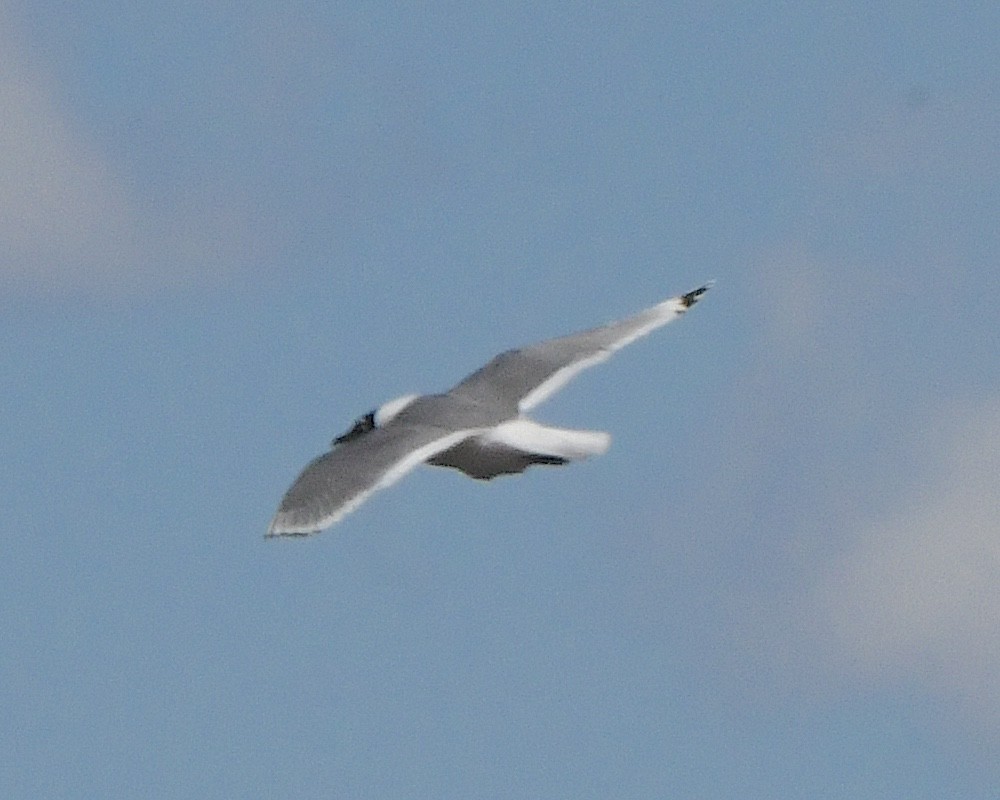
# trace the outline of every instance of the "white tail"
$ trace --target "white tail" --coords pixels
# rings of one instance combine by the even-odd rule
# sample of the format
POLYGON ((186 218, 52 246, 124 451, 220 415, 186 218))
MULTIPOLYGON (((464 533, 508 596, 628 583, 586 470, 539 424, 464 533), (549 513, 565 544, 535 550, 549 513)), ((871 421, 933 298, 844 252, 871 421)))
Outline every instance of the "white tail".
POLYGON ((545 426, 523 417, 500 425, 483 436, 485 440, 498 443, 526 452, 562 458, 568 460, 578 460, 602 454, 608 449, 611 439, 610 434, 599 431, 566 429, 545 426))

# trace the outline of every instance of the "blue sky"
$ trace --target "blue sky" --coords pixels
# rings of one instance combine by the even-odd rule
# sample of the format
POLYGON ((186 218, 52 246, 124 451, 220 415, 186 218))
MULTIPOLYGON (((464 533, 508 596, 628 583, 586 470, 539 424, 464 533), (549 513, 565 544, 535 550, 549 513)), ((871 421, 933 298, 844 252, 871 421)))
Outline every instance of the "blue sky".
POLYGON ((6 797, 697 798, 995 798, 1000 784, 1000 356, 1000 84, 1000 7, 988 3, 870 4, 703 3, 563 4, 244 4, 20 3, 0 3, 0 318, 3 522, 0 794, 6 797), (714 277, 719 284, 692 314, 584 375, 536 412, 542 421, 611 431, 612 450, 593 462, 481 485, 444 470, 422 469, 310 541, 264 541, 265 528, 291 478, 359 414, 400 393, 445 389, 499 350, 618 318, 714 277))

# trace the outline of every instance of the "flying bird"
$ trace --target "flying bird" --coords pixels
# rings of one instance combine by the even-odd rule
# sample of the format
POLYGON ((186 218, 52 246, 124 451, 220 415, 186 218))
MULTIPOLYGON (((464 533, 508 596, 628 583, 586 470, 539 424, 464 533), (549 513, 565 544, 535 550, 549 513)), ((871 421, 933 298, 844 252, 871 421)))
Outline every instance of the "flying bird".
POLYGON ((310 535, 334 525, 377 491, 392 484, 422 463, 453 468, 482 481, 501 475, 521 473, 530 465, 561 465, 606 452, 611 438, 606 432, 547 427, 528 418, 526 413, 556 392, 581 371, 603 361, 623 347, 684 314, 713 284, 709 283, 687 293, 675 296, 625 319, 596 328, 502 353, 443 394, 407 395, 388 402, 357 419, 350 429, 334 439, 330 450, 309 463, 287 491, 269 527, 267 537, 310 535))

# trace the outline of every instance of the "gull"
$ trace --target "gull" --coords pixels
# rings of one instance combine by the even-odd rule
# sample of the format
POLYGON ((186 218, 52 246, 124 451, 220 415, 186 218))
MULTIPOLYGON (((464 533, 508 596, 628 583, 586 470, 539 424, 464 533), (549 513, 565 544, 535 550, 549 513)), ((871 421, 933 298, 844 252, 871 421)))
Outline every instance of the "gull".
POLYGON ((580 372, 609 358, 614 352, 686 313, 711 286, 711 282, 687 293, 675 296, 622 320, 574 334, 503 352, 443 394, 401 396, 358 418, 350 429, 333 440, 330 450, 309 463, 286 492, 268 530, 267 537, 306 536, 329 528, 368 499, 373 493, 391 485, 422 463, 456 469, 475 479, 488 480, 500 475, 521 473, 530 465, 562 465, 606 452, 611 436, 602 431, 574 430, 546 426, 530 419, 526 413, 558 391, 580 372))

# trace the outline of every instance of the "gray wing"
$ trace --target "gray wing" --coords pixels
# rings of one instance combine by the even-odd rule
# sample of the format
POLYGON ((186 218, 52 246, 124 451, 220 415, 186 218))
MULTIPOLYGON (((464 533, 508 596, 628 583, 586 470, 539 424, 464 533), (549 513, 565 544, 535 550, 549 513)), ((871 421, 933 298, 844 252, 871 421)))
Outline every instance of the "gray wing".
POLYGON ((639 338, 681 316, 711 287, 711 282, 688 293, 670 298, 657 305, 622 320, 589 330, 502 353, 454 387, 449 393, 508 408, 514 412, 530 409, 545 400, 583 370, 609 358, 611 354, 639 338))
POLYGON ((339 444, 307 465, 286 493, 268 531, 267 536, 307 535, 328 528, 356 508, 374 492, 392 484, 421 463, 469 436, 478 433, 480 429, 453 431, 430 426, 392 425, 384 428, 376 428, 339 444))

